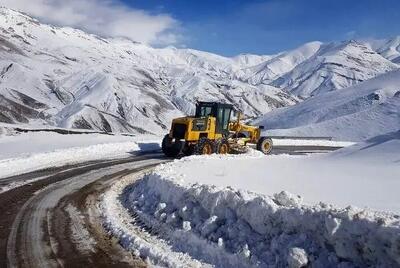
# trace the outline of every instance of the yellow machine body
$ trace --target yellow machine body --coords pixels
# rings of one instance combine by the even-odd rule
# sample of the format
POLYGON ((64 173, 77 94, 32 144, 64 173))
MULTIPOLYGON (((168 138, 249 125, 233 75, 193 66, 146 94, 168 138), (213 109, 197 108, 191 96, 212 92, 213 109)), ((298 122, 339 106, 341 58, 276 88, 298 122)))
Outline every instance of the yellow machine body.
POLYGON ((272 140, 261 137, 261 131, 262 127, 246 125, 241 123, 240 113, 236 121, 231 121, 231 114, 233 110, 233 106, 229 104, 206 102, 199 102, 196 108, 196 113, 194 116, 182 117, 173 119, 170 131, 163 139, 162 148, 163 152, 168 156, 175 157, 181 154, 187 155, 196 154, 225 153, 238 152, 242 152, 248 143, 257 144, 257 149, 263 150, 272 148, 272 140))
POLYGON ((205 137, 212 140, 223 138, 221 133, 216 133, 216 118, 210 116, 205 118, 183 117, 173 119, 169 136, 174 139, 174 133, 172 132, 176 129, 176 125, 185 125, 186 129, 185 133, 183 137, 183 140, 188 143, 198 143, 199 139, 205 137), (204 128, 199 128, 199 121, 205 125, 204 128))

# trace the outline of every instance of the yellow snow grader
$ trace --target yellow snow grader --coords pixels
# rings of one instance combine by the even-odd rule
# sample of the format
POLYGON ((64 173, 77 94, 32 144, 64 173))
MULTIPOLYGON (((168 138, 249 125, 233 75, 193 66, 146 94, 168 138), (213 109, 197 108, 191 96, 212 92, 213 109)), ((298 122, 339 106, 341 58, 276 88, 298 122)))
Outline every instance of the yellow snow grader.
POLYGON ((254 144, 258 150, 266 154, 270 153, 272 149, 272 139, 261 136, 262 126, 254 126, 246 125, 241 123, 240 112, 236 120, 231 121, 231 117, 234 111, 234 107, 230 104, 211 102, 198 102, 196 106, 196 111, 194 116, 183 117, 174 119, 169 134, 165 135, 162 144, 162 150, 165 155, 169 157, 176 157, 180 155, 190 155, 195 154, 199 155, 217 153, 217 154, 240 153, 246 151, 248 144, 254 144))

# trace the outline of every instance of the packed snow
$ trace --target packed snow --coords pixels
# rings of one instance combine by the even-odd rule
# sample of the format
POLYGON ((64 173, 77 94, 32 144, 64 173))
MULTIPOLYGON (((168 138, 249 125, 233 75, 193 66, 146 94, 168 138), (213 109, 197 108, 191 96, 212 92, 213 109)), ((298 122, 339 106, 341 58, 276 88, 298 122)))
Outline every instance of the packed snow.
MULTIPOLYGON (((164 176, 189 183, 201 183, 223 187, 230 187, 252 191, 263 194, 272 195, 283 190, 302 196, 306 204, 316 204, 321 201, 343 207, 350 205, 377 210, 392 211, 400 214, 400 199, 398 193, 400 185, 400 167, 397 162, 400 156, 391 154, 370 159, 360 156, 356 153, 352 156, 338 156, 339 150, 335 156, 317 155, 300 156, 286 155, 275 155, 265 156, 257 152, 252 156, 222 156, 214 155, 209 157, 197 156, 191 156, 167 165, 157 173, 161 176, 164 176)), ((392 141, 380 146, 393 146, 392 141)), ((384 151, 378 147, 375 152, 384 151)))
POLYGON ((183 252, 202 263, 218 267, 278 267, 303 267, 307 265, 314 267, 348 267, 367 266, 394 267, 400 265, 399 237, 400 231, 400 200, 398 195, 400 167, 390 152, 386 155, 382 149, 388 143, 397 144, 399 150, 398 134, 393 134, 379 138, 380 143, 369 141, 362 145, 357 144, 328 155, 310 156, 265 156, 253 151, 242 156, 194 156, 161 165, 140 180, 127 180, 111 190, 104 202, 108 206, 119 206, 119 212, 124 214, 125 220, 122 225, 120 217, 115 215, 115 210, 106 210, 107 225, 124 241, 132 241, 125 246, 135 252, 140 251, 140 255, 156 265, 169 266, 161 256, 170 256, 171 252, 183 252), (143 242, 136 232, 129 231, 129 227, 139 223, 144 228, 152 231, 147 235, 170 246, 158 252, 156 257, 143 249, 143 242), (380 160, 372 166, 361 149, 368 146, 376 152, 382 152, 380 160), (128 211, 134 219, 130 222, 127 218, 128 211))
POLYGON ((65 209, 74 224, 70 224, 70 231, 72 234, 72 238, 75 243, 81 247, 78 249, 88 252, 95 252, 95 248, 96 242, 90 235, 88 230, 86 229, 84 220, 83 219, 84 217, 77 208, 70 204, 68 204, 68 205, 65 209))

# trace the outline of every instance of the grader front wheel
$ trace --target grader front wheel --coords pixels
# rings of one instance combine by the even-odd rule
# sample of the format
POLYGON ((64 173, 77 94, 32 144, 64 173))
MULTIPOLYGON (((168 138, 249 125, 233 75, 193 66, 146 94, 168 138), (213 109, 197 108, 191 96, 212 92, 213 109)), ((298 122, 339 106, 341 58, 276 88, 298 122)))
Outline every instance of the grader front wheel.
POLYGON ((219 154, 228 154, 230 150, 230 147, 228 141, 225 139, 220 139, 216 141, 215 152, 219 154))
POLYGON ((184 144, 180 141, 178 141, 172 142, 172 140, 169 136, 168 134, 164 136, 162 143, 162 152, 168 157, 177 157, 182 151, 183 146, 184 144))
POLYGON ((273 144, 272 139, 266 137, 262 137, 258 140, 257 145, 257 149, 265 154, 269 154, 271 153, 273 148, 273 144))

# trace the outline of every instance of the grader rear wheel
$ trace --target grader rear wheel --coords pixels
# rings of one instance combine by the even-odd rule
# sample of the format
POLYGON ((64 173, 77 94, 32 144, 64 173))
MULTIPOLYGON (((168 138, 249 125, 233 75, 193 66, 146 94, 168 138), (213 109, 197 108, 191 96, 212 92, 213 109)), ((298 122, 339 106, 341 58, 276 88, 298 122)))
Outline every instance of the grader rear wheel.
POLYGON ((219 154, 228 154, 230 150, 230 147, 228 141, 225 139, 220 139, 216 141, 215 152, 219 154))
POLYGON ((265 154, 270 154, 272 150, 273 146, 273 144, 272 139, 266 137, 262 137, 258 140, 257 145, 257 149, 265 154))
POLYGON ((210 140, 206 138, 201 138, 195 146, 194 149, 194 154, 199 155, 208 155, 214 153, 214 143, 210 140))

